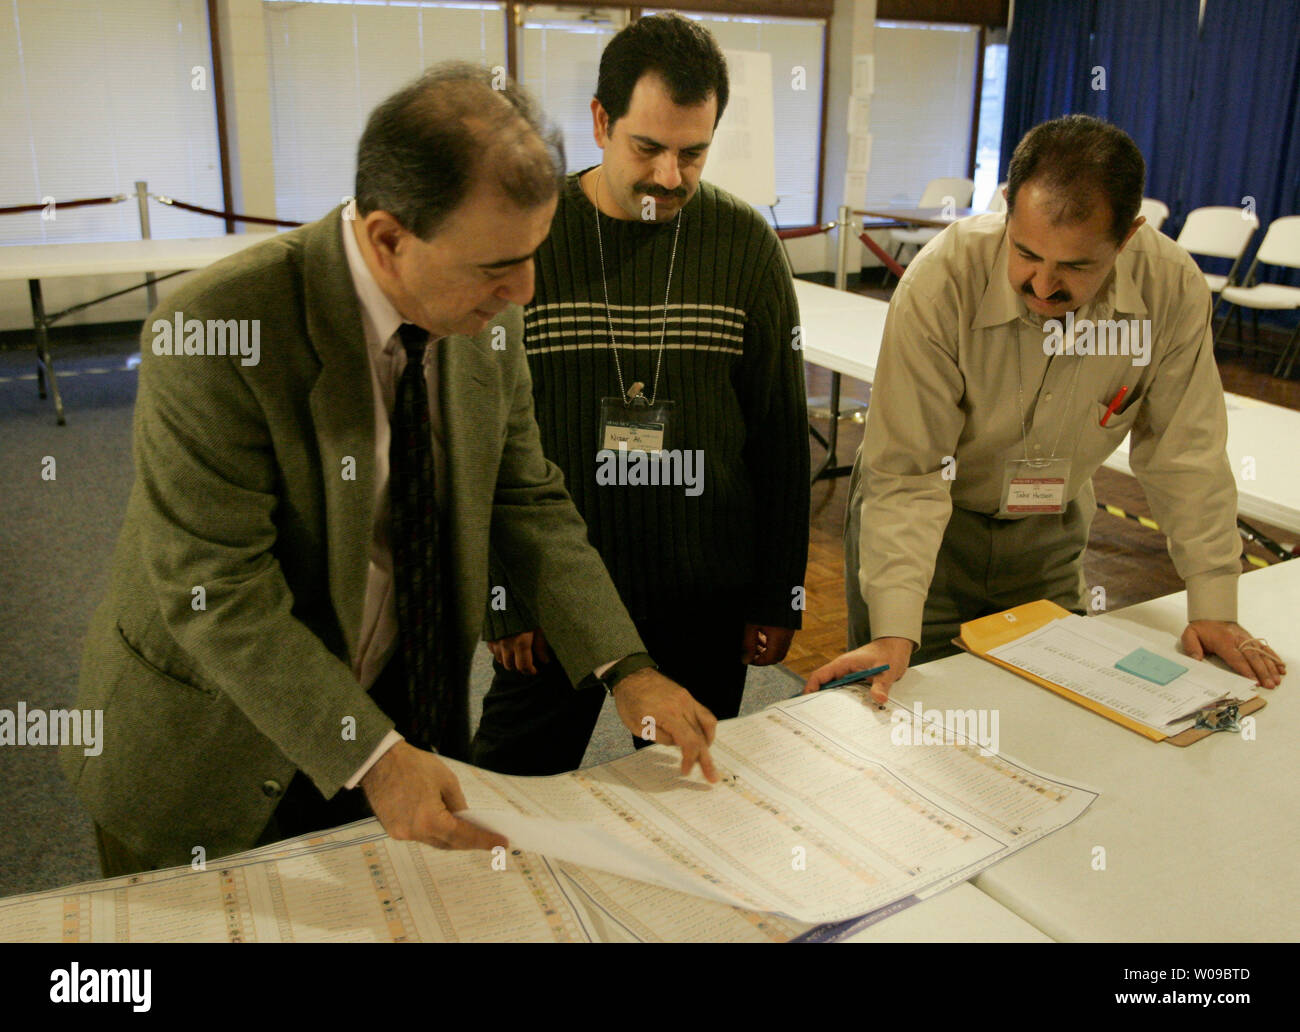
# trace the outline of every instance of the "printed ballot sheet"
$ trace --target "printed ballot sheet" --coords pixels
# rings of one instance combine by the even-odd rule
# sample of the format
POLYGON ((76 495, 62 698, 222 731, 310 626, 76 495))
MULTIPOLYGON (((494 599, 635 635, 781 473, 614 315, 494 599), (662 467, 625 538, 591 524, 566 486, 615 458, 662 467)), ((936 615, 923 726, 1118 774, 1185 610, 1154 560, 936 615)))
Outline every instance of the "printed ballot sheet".
POLYGON ((841 922, 934 886, 948 887, 1080 815, 1096 794, 1028 770, 969 741, 927 746, 909 730, 912 714, 898 706, 880 712, 857 690, 798 697, 751 716, 721 723, 712 753, 724 777, 720 785, 679 778, 677 752, 653 748, 595 768, 553 778, 518 778, 457 766, 473 820, 512 834, 512 844, 549 853, 559 859, 809 923, 841 922), (511 818, 519 813, 551 819, 546 826, 511 818), (564 822, 576 822, 583 834, 563 838, 564 822))
POLYGON ((811 930, 810 926, 585 869, 514 849, 498 857, 481 851, 441 851, 420 844, 389 839, 373 818, 320 835, 281 843, 223 859, 201 871, 181 867, 0 900, 0 941, 17 942, 333 942, 397 942, 788 941, 811 930))
POLYGON ((1097 796, 1084 787, 1040 773, 963 738, 959 729, 922 736, 904 706, 879 711, 858 690, 837 690, 792 699, 751 716, 721 723, 712 753, 724 778, 720 785, 680 777, 677 750, 654 747, 597 767, 549 778, 509 777, 454 764, 475 819, 509 829, 510 850, 450 852, 388 838, 373 820, 211 862, 202 870, 179 868, 0 900, 0 941, 773 941, 836 936, 824 925, 888 913, 947 888, 1079 817, 1097 796))
POLYGON ((1198 662, 1167 648, 1158 647, 1113 626, 1072 614, 1052 621, 1007 644, 989 650, 989 655, 1101 704, 1163 734, 1173 735, 1194 725, 1194 712, 1219 700, 1230 698, 1245 701, 1256 697, 1251 681, 1206 662, 1198 662), (1181 671, 1164 684, 1116 666, 1138 653, 1152 655, 1169 671, 1181 671))

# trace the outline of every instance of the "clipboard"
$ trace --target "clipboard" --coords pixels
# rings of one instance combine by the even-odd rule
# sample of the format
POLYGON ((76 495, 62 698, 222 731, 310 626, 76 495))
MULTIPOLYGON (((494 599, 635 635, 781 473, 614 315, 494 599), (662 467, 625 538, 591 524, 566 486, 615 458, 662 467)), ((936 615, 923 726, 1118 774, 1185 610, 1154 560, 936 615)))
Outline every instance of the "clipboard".
MULTIPOLYGON (((1007 644, 1060 618, 1071 615, 1069 611, 1049 600, 1040 600, 961 624, 960 636, 952 642, 965 651, 1037 684, 1083 707, 1101 715, 1153 741, 1162 741, 1183 748, 1216 732, 1207 728, 1193 727, 1171 736, 1143 724, 1102 704, 988 654, 991 650, 1007 644)), ((1266 700, 1258 696, 1239 705, 1238 714, 1242 716, 1253 713, 1266 706, 1266 700)))

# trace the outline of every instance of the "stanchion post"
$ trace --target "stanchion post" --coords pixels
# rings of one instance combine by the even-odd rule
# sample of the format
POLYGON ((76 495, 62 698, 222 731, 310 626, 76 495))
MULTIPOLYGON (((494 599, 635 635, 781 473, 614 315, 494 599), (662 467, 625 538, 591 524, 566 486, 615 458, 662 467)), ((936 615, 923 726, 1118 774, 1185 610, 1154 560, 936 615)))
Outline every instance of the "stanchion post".
MULTIPOLYGON (((824 462, 813 474, 814 481, 825 475, 832 476, 840 475, 836 470, 837 461, 838 425, 840 415, 841 383, 841 373, 831 370, 829 406, 829 427, 826 439, 827 456, 824 462)), ((848 253, 853 241, 853 213, 850 206, 844 204, 839 208, 837 222, 837 257, 835 275, 835 289, 843 291, 847 288, 847 275, 848 253)))
MULTIPOLYGON (((148 203, 149 202, 147 181, 136 181, 135 184, 141 231, 141 239, 151 239, 151 233, 148 203)), ((149 309, 150 313, 157 307, 158 301, 155 279, 153 273, 147 273, 145 279, 149 309)))
POLYGON ((847 270, 849 251, 853 238, 853 216, 852 209, 847 205, 842 205, 838 211, 837 259, 835 275, 835 290, 845 290, 847 286, 847 270))

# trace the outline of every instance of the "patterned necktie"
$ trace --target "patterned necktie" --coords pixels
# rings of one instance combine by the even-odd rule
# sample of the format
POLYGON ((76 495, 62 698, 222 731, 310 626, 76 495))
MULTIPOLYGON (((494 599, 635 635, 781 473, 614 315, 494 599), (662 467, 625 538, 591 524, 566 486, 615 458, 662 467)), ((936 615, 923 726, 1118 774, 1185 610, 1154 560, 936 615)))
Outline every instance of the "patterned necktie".
POLYGON ((444 632, 441 540, 435 484, 435 469, 427 391, 423 363, 429 333, 410 323, 401 325, 399 334, 408 359, 397 385, 390 446, 391 533, 399 642, 404 665, 409 706, 407 726, 397 729, 420 748, 439 748, 445 733, 450 705, 446 675, 454 668, 447 651, 452 638, 444 632))

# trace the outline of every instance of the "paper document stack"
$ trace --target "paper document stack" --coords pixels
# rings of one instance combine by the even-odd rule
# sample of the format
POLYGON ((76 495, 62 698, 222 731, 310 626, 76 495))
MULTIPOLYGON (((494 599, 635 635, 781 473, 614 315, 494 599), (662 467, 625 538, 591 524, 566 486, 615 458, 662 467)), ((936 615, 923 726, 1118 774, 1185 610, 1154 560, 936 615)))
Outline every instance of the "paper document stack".
POLYGON ((455 763, 473 820, 502 830, 511 840, 509 851, 447 852, 387 838, 374 820, 216 861, 202 871, 180 868, 0 901, 0 939, 83 941, 168 940, 285 941, 362 940, 690 941, 831 938, 894 909, 942 891, 1079 817, 1097 796, 1090 790, 1030 769, 947 728, 936 736, 910 727, 917 716, 902 705, 879 711, 862 691, 846 689, 799 697, 720 725, 712 756, 725 776, 718 786, 680 777, 677 750, 653 747, 597 767, 548 778, 507 777, 455 763))
POLYGON ((1193 660, 1169 647, 1148 642, 1103 619, 1079 617, 1050 602, 1041 600, 963 624, 960 644, 967 650, 1026 677, 1153 740, 1186 746, 1211 732, 1196 730, 1197 715, 1230 701, 1238 705, 1240 714, 1249 714, 1264 705, 1248 679, 1205 662, 1193 660))

